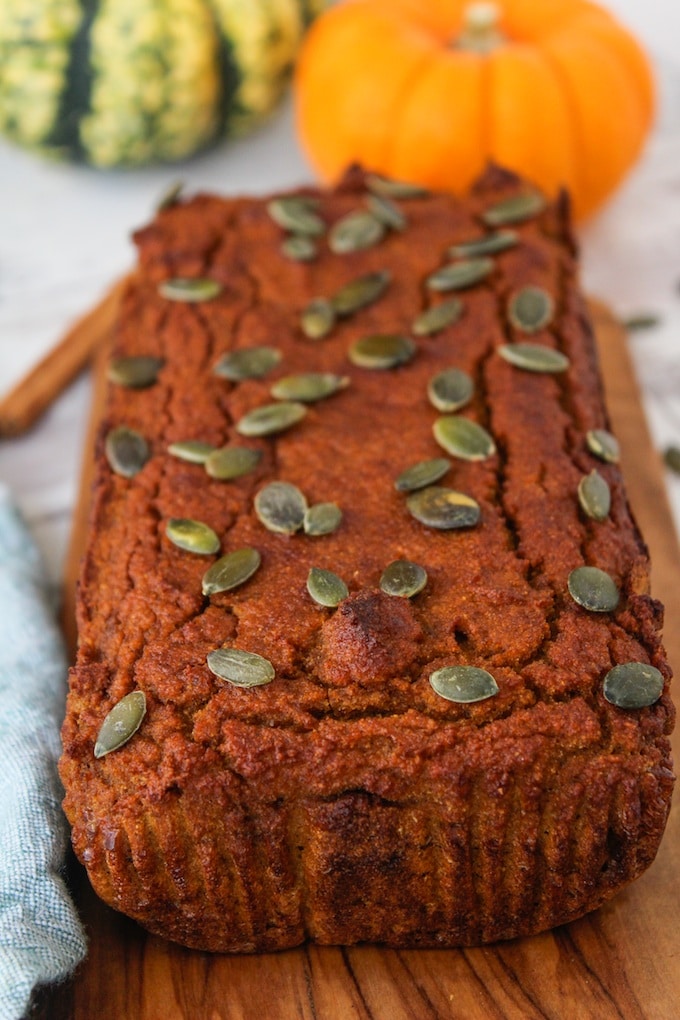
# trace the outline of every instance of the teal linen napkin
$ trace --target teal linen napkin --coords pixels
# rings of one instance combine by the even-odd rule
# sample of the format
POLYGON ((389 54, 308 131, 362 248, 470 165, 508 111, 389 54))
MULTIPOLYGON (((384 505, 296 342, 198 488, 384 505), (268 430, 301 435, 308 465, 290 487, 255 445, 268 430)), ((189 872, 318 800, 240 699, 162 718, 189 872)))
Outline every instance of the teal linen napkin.
POLYGON ((83 957, 87 948, 83 930, 61 875, 67 840, 67 825, 60 806, 62 792, 55 766, 60 752, 59 729, 64 710, 66 662, 62 640, 50 608, 41 559, 4 486, 0 485, 0 1020, 17 1020, 24 1015, 35 986, 65 978, 83 957))

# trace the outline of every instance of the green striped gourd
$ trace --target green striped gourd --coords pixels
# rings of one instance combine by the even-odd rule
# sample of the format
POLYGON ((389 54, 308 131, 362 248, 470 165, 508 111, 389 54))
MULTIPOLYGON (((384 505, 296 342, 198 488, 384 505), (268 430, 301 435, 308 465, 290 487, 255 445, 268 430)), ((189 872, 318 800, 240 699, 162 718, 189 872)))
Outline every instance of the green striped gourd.
POLYGON ((275 105, 287 83, 305 28, 324 5, 324 0, 0 0, 0 131, 19 143, 56 157, 82 160, 99 167, 126 166, 183 159, 226 136, 242 135, 260 122, 275 105))

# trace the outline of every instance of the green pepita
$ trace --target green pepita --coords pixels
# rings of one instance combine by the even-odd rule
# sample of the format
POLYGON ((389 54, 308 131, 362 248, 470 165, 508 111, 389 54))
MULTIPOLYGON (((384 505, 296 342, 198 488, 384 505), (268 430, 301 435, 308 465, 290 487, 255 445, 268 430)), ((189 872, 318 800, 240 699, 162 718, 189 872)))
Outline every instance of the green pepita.
POLYGON ((423 590, 428 580, 427 573, 423 567, 408 560, 401 559, 392 562, 385 569, 380 580, 380 587, 382 591, 389 595, 398 597, 411 598, 423 590))
POLYGON ((142 355, 138 356, 121 357, 112 359, 108 366, 107 375, 110 382, 128 388, 139 389, 148 387, 156 383, 160 370, 165 362, 162 358, 142 355))
POLYGON ((111 430, 107 435, 105 442, 105 452, 109 465, 116 474, 126 478, 132 478, 142 469, 149 459, 151 454, 149 445, 145 438, 137 431, 125 426, 118 426, 111 430))
POLYGON ((323 606, 330 608, 334 608, 350 594, 344 581, 333 572, 313 566, 309 572, 307 582, 307 590, 314 601, 323 606))
POLYGON ((315 259, 318 252, 318 247, 313 238, 307 235, 299 234, 293 234, 284 239, 281 245, 281 251, 284 256, 292 261, 301 262, 307 262, 315 259))
POLYGON ((431 485, 443 477, 450 470, 451 462, 444 458, 434 458, 416 463, 403 471, 395 481, 395 488, 401 492, 413 492, 431 485))
POLYGON ((339 289, 330 299, 332 307, 336 315, 340 317, 346 317, 374 303, 385 293, 392 279, 390 271, 385 270, 369 273, 352 280, 339 289))
POLYGON ((307 414, 307 409, 304 404, 297 402, 282 402, 262 406, 244 415, 236 424, 237 431, 242 435, 249 437, 258 437, 271 435, 287 430, 299 422, 307 414))
POLYGON ((354 210, 335 223, 328 234, 328 243, 331 250, 336 254, 348 254, 372 247, 380 242, 385 235, 386 229, 384 223, 367 210, 354 210))
POLYGON ((624 709, 638 709, 650 706, 657 702, 663 692, 664 681, 661 672, 654 666, 641 662, 628 662, 614 667, 606 674, 603 684, 603 692, 606 700, 617 707, 624 709))
POLYGON ((338 505, 332 502, 326 502, 313 505, 306 510, 303 521, 303 531, 310 536, 321 536, 330 534, 337 530, 342 520, 342 512, 338 505))
POLYGON ((184 181, 174 181, 162 192, 155 205, 155 212, 160 213, 176 205, 184 188, 184 181))
POLYGON ((432 290, 443 292, 466 289, 473 286, 488 277, 495 267, 492 259, 483 257, 458 261, 442 267, 428 276, 425 284, 432 290))
POLYGON ((145 694, 141 691, 137 690, 128 694, 115 704, 104 719, 95 742, 94 751, 95 758, 100 758, 126 744, 138 730, 146 713, 146 701, 145 694))
POLYGON ((398 231, 403 231, 407 225, 407 220, 406 216, 400 208, 391 199, 384 196, 369 194, 366 198, 367 207, 374 217, 384 224, 387 228, 398 231))
POLYGON ((185 518, 170 518, 166 525, 166 534, 169 540, 180 549, 200 555, 212 555, 220 549, 220 541, 215 531, 203 522, 185 518))
POLYGON ((315 209, 318 204, 315 199, 305 196, 286 196, 273 199, 267 204, 267 211, 276 224, 284 229, 298 235, 315 236, 320 236, 325 233, 326 225, 315 209))
POLYGON ((234 382, 263 377, 280 363, 282 356, 279 349, 264 345, 256 347, 231 351, 221 356, 213 368, 213 374, 217 376, 234 382))
POLYGON ((168 452, 172 455, 187 462, 197 464, 205 464, 208 458, 215 450, 214 445, 204 441, 198 440, 187 440, 171 443, 168 447, 168 452))
POLYGON ((546 200, 542 195, 536 192, 526 192, 497 202, 483 212, 482 219, 489 227, 499 227, 523 222, 537 215, 546 208, 546 200))
POLYGON ((665 465, 672 471, 677 474, 680 474, 680 447, 673 445, 669 445, 663 452, 663 460, 665 465))
POLYGON ((605 520, 609 514, 611 505, 611 493, 608 483, 597 470, 593 469, 589 474, 582 477, 578 486, 578 497, 581 507, 586 515, 592 519, 599 521, 605 520))
POLYGON ((260 554, 256 549, 249 547, 243 547, 227 554, 215 562, 205 573, 202 580, 202 591, 204 595, 208 596, 231 590, 241 585, 251 578, 262 563, 260 554))
POLYGON ((238 445, 231 445, 212 451, 205 461, 205 469, 208 475, 216 480, 229 481, 243 476, 255 470, 262 458, 262 451, 238 445))
POLYGON ((434 691, 443 698, 452 702, 466 704, 482 701, 499 693, 499 687, 494 677, 487 671, 478 667, 460 665, 456 666, 444 667, 432 673, 430 677, 430 683, 434 691))
POLYGON ((159 294, 167 300, 179 302, 194 303, 213 300, 221 294, 223 290, 222 284, 215 280, 207 278, 186 278, 178 277, 162 281, 158 287, 159 294))
POLYGON ((249 688, 269 684, 275 678, 275 671, 271 662, 261 655, 236 648, 219 648, 209 653, 207 657, 207 664, 212 673, 221 679, 237 687, 249 688))
POLYGON ((456 411, 467 405, 471 399, 474 391, 474 384, 472 378, 462 370, 455 368, 450 368, 439 373, 430 380, 427 391, 429 400, 435 408, 443 412, 451 412, 456 411))
POLYGON ((462 316, 464 306, 460 298, 454 297, 424 310, 414 320, 411 327, 413 333, 417 336, 425 336, 432 335, 457 322, 462 316))
POLYGON ((561 352, 543 345, 529 342, 503 344, 497 348, 498 352, 503 359, 515 367, 535 373, 556 374, 566 371, 570 364, 569 359, 561 352))
POLYGON ((373 370, 384 370, 394 368, 407 363, 413 358, 417 348, 415 343, 408 335, 390 334, 376 334, 360 338, 351 345, 348 354, 352 363, 360 367, 373 370))
POLYGON ((582 566, 571 571, 568 578, 568 589, 573 599, 584 608, 592 612, 611 612, 616 609, 620 599, 619 591, 613 579, 604 571, 598 568, 590 566, 582 566))
POLYGON ((304 334, 308 339, 317 340, 322 339, 330 333, 336 321, 336 314, 332 304, 327 298, 319 297, 312 300, 302 311, 300 321, 301 328, 304 334))
POLYGON ((282 481, 274 481, 263 488, 256 494, 254 502, 255 511, 262 524, 270 531, 283 534, 293 534, 302 527, 307 506, 307 502, 302 492, 293 484, 282 481))
POLYGON ((463 242, 458 243, 450 247, 448 251, 449 256, 453 258, 469 258, 497 254, 515 246, 519 239, 517 232, 506 230, 486 235, 463 242))
POLYGON ((476 501, 465 494, 444 487, 430 486, 412 493, 407 499, 407 507, 412 516, 422 524, 441 530, 447 530, 474 527, 478 522, 481 514, 480 508, 476 501))
POLYGON ((349 385, 349 378, 331 373, 309 372, 284 377, 276 381, 271 388, 271 394, 277 399, 299 401, 306 403, 319 401, 332 396, 349 385))
POLYGON ((539 287, 533 286, 526 286, 515 293, 511 296, 508 307, 508 317, 510 322, 516 329, 529 334, 537 332, 546 327, 552 320, 555 308, 553 299, 549 293, 539 287))
POLYGON ((601 460, 608 463, 618 463, 620 456, 620 449, 618 441, 611 433, 604 429, 591 429, 586 434, 586 444, 590 452, 601 460))
POLYGON ((484 460, 496 453, 496 445, 491 435, 479 424, 469 419, 453 415, 445 415, 434 422, 433 433, 436 440, 450 455, 469 461, 479 461, 484 460))
POLYGON ((429 193, 427 189, 420 185, 390 179, 377 174, 367 174, 365 182, 367 188, 374 194, 394 199, 406 199, 426 197, 429 193))

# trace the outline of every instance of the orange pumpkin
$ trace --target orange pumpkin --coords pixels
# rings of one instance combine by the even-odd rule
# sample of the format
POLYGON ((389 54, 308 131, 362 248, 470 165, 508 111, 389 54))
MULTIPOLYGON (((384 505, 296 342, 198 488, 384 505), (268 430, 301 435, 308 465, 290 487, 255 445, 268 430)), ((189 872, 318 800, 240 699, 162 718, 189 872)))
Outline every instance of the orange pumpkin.
POLYGON ((295 88, 297 126, 302 146, 322 178, 333 182, 352 161, 375 171, 442 190, 462 191, 491 159, 524 175, 550 193, 565 185, 571 193, 577 218, 592 212, 617 185, 637 158, 653 117, 653 82, 648 64, 635 39, 604 10, 585 0, 500 0, 496 3, 472 3, 468 0, 350 0, 323 13, 309 33, 298 63, 295 88))

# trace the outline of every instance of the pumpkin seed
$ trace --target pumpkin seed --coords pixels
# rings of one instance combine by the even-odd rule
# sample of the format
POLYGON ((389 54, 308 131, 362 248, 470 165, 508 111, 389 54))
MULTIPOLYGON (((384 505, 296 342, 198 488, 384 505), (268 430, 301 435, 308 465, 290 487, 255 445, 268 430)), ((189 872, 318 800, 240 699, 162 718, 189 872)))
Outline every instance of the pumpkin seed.
POLYGON ((488 226, 497 227, 519 223, 537 215, 546 208, 546 200, 539 192, 526 192, 497 202, 482 213, 482 219, 488 226))
POLYGON ((314 260, 318 252, 318 247, 314 240, 307 235, 299 234, 294 234, 285 238, 281 245, 281 252, 287 258, 293 261, 304 262, 314 260))
POLYGON ((608 483, 594 468, 589 474, 582 477, 578 486, 578 497, 580 505, 588 517, 598 521, 605 520, 609 514, 611 503, 611 495, 608 483))
POLYGON ((336 254, 348 254, 372 247, 381 241, 385 235, 386 230, 385 225, 370 212, 365 210, 354 210, 335 223, 329 232, 328 243, 331 250, 336 254))
POLYGON ((351 281, 339 289, 331 299, 331 304, 334 311, 339 317, 345 317, 372 304, 382 296, 391 282, 392 277, 390 271, 384 270, 366 274, 351 281))
POLYGON ((657 702, 663 692, 663 675, 655 666, 641 662, 628 662, 614 667, 606 674, 603 684, 603 691, 605 699, 617 707, 624 709, 637 709, 650 706, 657 702))
POLYGON ((422 591, 428 580, 427 573, 423 567, 410 561, 401 559, 394 561, 385 568, 380 580, 380 587, 382 591, 391 596, 410 598, 422 591))
POLYGON ((405 199, 426 197, 429 193, 425 188, 419 185, 407 182, 393 180, 377 174, 368 174, 365 179, 366 187, 374 194, 395 199, 405 199))
POLYGON ((183 278, 179 277, 165 280, 158 285, 158 293, 167 300, 191 303, 209 301, 222 294, 223 286, 218 281, 207 278, 183 278))
POLYGON ((377 370, 390 369, 405 364, 413 358, 417 348, 415 343, 409 336, 394 334, 375 334, 360 338, 351 345, 348 354, 353 364, 363 368, 377 370))
POLYGON ((207 596, 231 590, 241 585, 251 578, 262 563, 260 554, 256 549, 249 547, 243 547, 227 554, 216 561, 205 573, 202 580, 202 593, 207 596))
POLYGON ((431 685, 435 692, 443 698, 452 702, 465 704, 482 701, 499 693, 499 687, 494 677, 487 671, 479 667, 461 666, 444 667, 432 673, 429 679, 431 685))
POLYGON ((641 331, 655 327, 660 324, 661 318, 657 314, 651 313, 638 313, 627 318, 622 321, 622 325, 628 332, 641 331))
POLYGON ((302 527, 307 506, 307 502, 302 492, 295 486, 289 483, 281 481, 276 481, 267 485, 256 494, 254 502, 255 512, 262 523, 269 531, 285 534, 293 534, 302 527))
POLYGON ((506 230, 486 235, 453 245, 448 250, 449 257, 458 258, 467 258, 497 254, 515 246, 519 239, 517 232, 506 230))
POLYGON ((393 230, 402 231, 407 227, 407 218, 401 209, 389 198, 384 196, 373 194, 369 194, 366 198, 366 203, 369 210, 375 218, 379 220, 383 225, 393 230))
POLYGON ((170 541, 180 549, 202 555, 212 555, 220 549, 220 541, 214 530, 204 523, 196 520, 184 518, 170 518, 166 525, 166 534, 170 541))
POLYGON ((229 352, 223 355, 214 366, 212 371, 214 375, 234 382, 263 377, 281 362, 282 354, 277 348, 265 345, 256 347, 237 350, 229 352))
POLYGON ((262 406, 244 415, 236 424, 237 431, 242 435, 249 437, 267 436, 287 430, 301 420, 307 414, 307 408, 299 402, 283 402, 262 406))
POLYGON ((676 473, 680 473, 680 447, 670 445, 663 451, 663 460, 666 466, 674 472, 676 473))
POLYGON ((416 463, 401 473, 395 481, 395 488, 401 492, 410 492, 419 490, 433 484, 446 474, 452 465, 446 458, 435 458, 416 463))
POLYGON ((471 287, 486 278, 494 270, 494 263, 492 259, 484 257, 468 259, 446 265, 429 275, 426 280, 426 284, 430 289, 442 292, 465 289, 471 287))
POLYGON ((465 406, 471 400, 474 389, 474 384, 472 378, 462 370, 455 368, 450 368, 439 373, 430 380, 427 391, 430 402, 439 410, 445 412, 450 412, 458 410, 465 406))
POLYGON ((508 318, 512 325, 517 329, 527 333, 534 333, 546 327, 552 320, 554 313, 554 301, 550 294, 541 288, 534 286, 526 286, 518 291, 511 297, 508 308, 508 318))
POLYGON ((114 705, 105 718, 100 728, 94 747, 94 757, 100 758, 126 744, 138 730, 146 713, 146 700, 144 692, 137 690, 129 693, 114 705))
POLYGON ((288 196, 272 199, 267 205, 267 211, 276 224, 284 229, 299 235, 320 236, 324 234, 326 227, 322 218, 314 211, 317 204, 316 200, 303 196, 288 196))
POLYGON ((157 380, 159 372, 165 362, 162 358, 141 355, 137 356, 121 357, 112 359, 108 366, 107 377, 113 383, 128 388, 139 389, 148 387, 154 384, 157 380))
POLYGON ((155 212, 160 213, 170 208, 176 204, 184 188, 184 182, 180 181, 175 181, 170 184, 157 201, 155 207, 155 212))
POLYGON ((235 686, 243 688, 249 688, 269 684, 275 678, 275 671, 271 662, 263 656, 236 648, 219 648, 209 653, 207 657, 207 664, 212 673, 221 679, 235 686))
POLYGON ((412 516, 424 525, 441 530, 447 530, 472 527, 478 523, 481 513, 479 505, 471 497, 451 489, 437 486, 431 486, 410 494, 406 501, 407 507, 412 516))
POLYGON ((450 455, 469 461, 481 461, 493 455, 496 451, 496 446, 492 437, 482 426, 471 420, 453 415, 447 415, 440 418, 434 423, 433 433, 436 440, 450 455))
POLYGON ((174 456, 189 463, 204 464, 208 458, 215 450, 214 445, 200 440, 188 440, 171 443, 168 447, 168 452, 174 456))
POLYGON ((340 525, 342 518, 342 511, 334 502, 326 502, 313 505, 306 510, 303 521, 303 528, 305 533, 310 536, 320 536, 333 533, 340 525))
POLYGON ((307 588, 310 595, 318 604, 330 608, 334 608, 350 594, 344 581, 333 572, 313 566, 308 573, 307 588))
POLYGON ((616 609, 620 596, 617 586, 609 574, 598 568, 590 566, 584 566, 572 570, 568 579, 568 589, 573 599, 584 608, 592 612, 610 612, 616 609))
POLYGON ((105 442, 105 452, 109 465, 115 473, 126 478, 132 478, 142 469, 149 459, 151 454, 149 445, 144 437, 138 432, 126 426, 117 426, 108 433, 105 442))
POLYGON ((262 451, 243 446, 231 445, 212 451, 205 462, 205 468, 208 475, 217 480, 229 481, 243 476, 253 471, 262 459, 262 451))
POLYGON ((349 378, 331 373, 309 372, 284 377, 276 381, 271 389, 271 395, 278 399, 302 401, 304 403, 315 402, 326 398, 338 392, 349 384, 349 378))
POLYGON ((332 304, 328 299, 320 297, 314 299, 306 306, 301 315, 301 327, 303 332, 309 339, 318 340, 326 336, 333 328, 336 318, 336 314, 332 304))
POLYGON ((464 307, 462 302, 459 298, 455 297, 432 306, 420 313, 412 323, 411 330, 416 336, 425 336, 434 334, 455 323, 460 319, 464 307))
POLYGON ((554 374, 566 371, 570 364, 569 359, 561 352, 539 344, 526 342, 499 345, 498 352, 507 362, 515 367, 536 373, 545 373, 554 374))
POLYGON ((603 461, 609 463, 618 463, 620 456, 620 448, 617 440, 609 431, 602 429, 592 429, 587 432, 586 437, 586 444, 590 452, 603 461))

